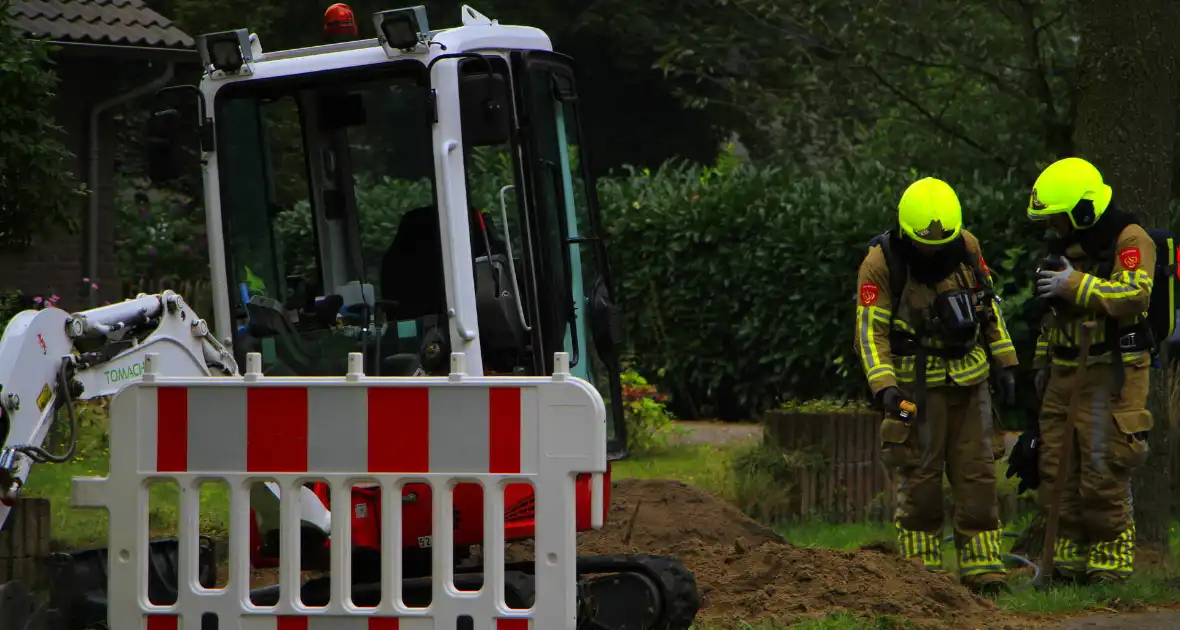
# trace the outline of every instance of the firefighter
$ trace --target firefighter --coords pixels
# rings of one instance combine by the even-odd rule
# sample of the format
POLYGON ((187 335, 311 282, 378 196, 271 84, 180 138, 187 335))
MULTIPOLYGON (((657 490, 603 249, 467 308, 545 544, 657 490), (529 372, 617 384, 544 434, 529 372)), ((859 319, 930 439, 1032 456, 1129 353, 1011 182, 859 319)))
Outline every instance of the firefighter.
POLYGON ((1152 428, 1153 417, 1146 407, 1152 344, 1145 319, 1154 280, 1155 248, 1150 237, 1134 216, 1114 206, 1111 190, 1093 164, 1078 158, 1066 158, 1048 166, 1034 183, 1027 212, 1030 219, 1047 222, 1057 237, 1049 239, 1049 254, 1056 259, 1039 270, 1035 293, 1050 306, 1043 320, 1034 360, 1038 395, 1043 398, 1037 428, 1041 437, 1038 474, 1041 482, 1051 489, 1058 479, 1058 455, 1063 439, 1074 441, 1071 470, 1067 471, 1054 556, 1055 578, 1096 583, 1124 580, 1132 573, 1135 534, 1129 479, 1147 456, 1146 432, 1152 428), (1076 380, 1081 330, 1084 321, 1096 321, 1091 338, 1091 357, 1082 383, 1076 380), (1079 418, 1067 417, 1073 395, 1081 396, 1079 418))
POLYGON ((876 402, 886 413, 880 429, 884 459, 899 479, 895 519, 901 553, 933 571, 941 570, 941 535, 944 513, 943 474, 949 478, 954 500, 954 532, 962 583, 977 591, 994 593, 1006 588, 1006 571, 1000 556, 1001 526, 999 516, 995 463, 1005 452, 999 428, 993 421, 993 399, 988 383, 993 363, 1000 403, 1014 403, 1016 353, 991 286, 991 279, 977 238, 962 228, 961 206, 956 194, 946 182, 929 177, 909 185, 898 202, 897 228, 875 238, 859 270, 855 344, 876 402), (903 400, 917 405, 915 414, 900 414, 903 400))

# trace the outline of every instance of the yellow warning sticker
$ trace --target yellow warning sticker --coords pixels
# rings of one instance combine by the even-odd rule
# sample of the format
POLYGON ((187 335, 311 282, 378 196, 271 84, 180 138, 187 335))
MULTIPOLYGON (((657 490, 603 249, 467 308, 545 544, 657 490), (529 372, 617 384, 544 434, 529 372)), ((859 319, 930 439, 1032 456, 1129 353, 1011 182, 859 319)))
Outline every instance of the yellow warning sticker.
POLYGON ((37 403, 39 410, 43 412, 50 401, 52 397, 52 393, 48 383, 42 389, 37 399, 37 403))

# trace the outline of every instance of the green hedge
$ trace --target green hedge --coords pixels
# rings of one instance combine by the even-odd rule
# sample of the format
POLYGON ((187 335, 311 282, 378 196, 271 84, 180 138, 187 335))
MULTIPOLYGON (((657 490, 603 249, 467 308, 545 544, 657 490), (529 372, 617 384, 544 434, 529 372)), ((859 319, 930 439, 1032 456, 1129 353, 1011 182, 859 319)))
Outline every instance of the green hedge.
MULTIPOLYGON (((929 174, 891 170, 874 163, 862 163, 820 176, 800 177, 772 168, 758 169, 729 160, 708 169, 672 163, 656 171, 634 172, 601 182, 600 192, 620 299, 626 311, 629 344, 643 374, 667 374, 663 384, 675 392, 674 408, 683 415, 750 416, 789 398, 824 398, 863 395, 866 384, 852 345, 857 271, 871 237, 889 227, 901 192, 908 183, 929 174)), ((1033 345, 1029 306, 1040 233, 1024 217, 1027 186, 1013 181, 990 183, 949 179, 961 197, 967 227, 982 238, 984 255, 996 275, 1014 340, 1027 358, 1033 345)))

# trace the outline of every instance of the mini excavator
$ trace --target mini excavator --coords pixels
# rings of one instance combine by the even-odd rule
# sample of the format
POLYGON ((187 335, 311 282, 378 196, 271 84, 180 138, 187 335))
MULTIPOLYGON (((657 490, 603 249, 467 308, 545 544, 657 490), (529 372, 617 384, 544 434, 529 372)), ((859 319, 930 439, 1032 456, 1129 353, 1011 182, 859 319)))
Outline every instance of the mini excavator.
MULTIPOLYGON (((363 353, 366 375, 389 378, 448 374, 451 352, 466 353, 470 375, 551 375, 554 352, 569 353, 571 373, 595 385, 608 403, 608 457, 613 461, 627 456, 619 357, 623 326, 613 295, 594 181, 587 160, 573 60, 554 52, 548 35, 536 28, 501 24, 464 5, 459 27, 431 31, 422 6, 377 12, 371 19, 374 36, 364 39, 351 8, 337 3, 325 13, 324 32, 330 44, 266 52, 257 34, 241 29, 199 36, 196 40, 204 70, 200 85, 161 89, 148 134, 152 181, 163 184, 185 174, 187 156, 200 153, 213 298, 213 328, 179 295, 168 290, 73 314, 54 308, 21 312, 9 323, 0 342, 0 522, 5 521, 34 465, 68 461, 77 447, 75 400, 109 396, 140 379, 148 352, 156 353, 159 372, 171 376, 236 376, 248 353, 260 353, 263 374, 277 376, 340 376, 347 373, 349 353, 363 353), (41 446, 60 414, 69 418, 68 451, 55 455, 41 446)), ((651 555, 578 557, 579 628, 608 630, 688 630, 701 603, 693 575, 676 558, 651 555)), ((19 604, 28 592, 18 581, 0 585, 0 630, 84 630, 105 624, 106 549, 57 553, 53 597, 57 621, 24 620, 19 604)), ((409 484, 403 492, 403 596, 409 606, 430 594, 430 486, 409 484)), ((251 562, 255 568, 278 565, 278 487, 251 494, 251 562)), ((325 488, 312 484, 301 490, 321 501, 302 501, 302 568, 319 569, 333 514, 325 488)), ((360 530, 366 526, 345 503, 353 521, 353 598, 357 605, 380 595, 380 543, 360 530)), ((455 525, 456 588, 477 589, 483 580, 475 549, 483 540, 482 518, 459 518, 455 525)), ((176 602, 177 540, 159 540, 151 544, 149 599, 156 605, 176 602)), ((505 540, 522 541, 532 537, 536 505, 529 485, 506 491, 505 540)), ((506 565, 509 607, 532 605, 532 562, 506 565)), ((455 514, 482 514, 482 495, 476 484, 460 484, 454 492, 455 514)), ((590 530, 590 478, 577 480, 577 527, 590 530)), ((328 577, 307 581, 301 594, 307 606, 329 596, 328 577)), ((381 515, 380 498, 357 486, 351 502, 381 515)), ((200 559, 202 584, 214 576, 214 553, 205 545, 200 559)), ((259 606, 277 602, 277 587, 254 589, 250 597, 259 606)))

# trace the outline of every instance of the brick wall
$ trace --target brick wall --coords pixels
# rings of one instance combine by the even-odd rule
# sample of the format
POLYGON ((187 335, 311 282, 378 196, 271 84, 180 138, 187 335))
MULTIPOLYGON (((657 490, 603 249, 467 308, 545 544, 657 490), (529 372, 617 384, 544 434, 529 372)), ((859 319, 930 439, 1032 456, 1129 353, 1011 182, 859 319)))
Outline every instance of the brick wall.
MULTIPOLYGON (((17 289, 30 296, 55 293, 61 297, 60 306, 68 310, 85 309, 87 305, 88 286, 81 281, 87 275, 86 222, 89 201, 82 199, 76 205, 81 227, 76 234, 68 234, 64 229, 38 241, 30 248, 19 251, 0 251, 0 289, 17 289)), ((64 144, 76 157, 69 166, 82 183, 88 177, 88 117, 93 104, 109 97, 113 90, 111 66, 106 60, 60 59, 55 67, 59 80, 54 116, 65 133, 64 144)), ((111 158, 114 135, 111 117, 107 115, 100 118, 100 143, 103 148, 100 165, 99 210, 100 301, 121 299, 114 248, 115 217, 111 179, 115 168, 111 158)))

